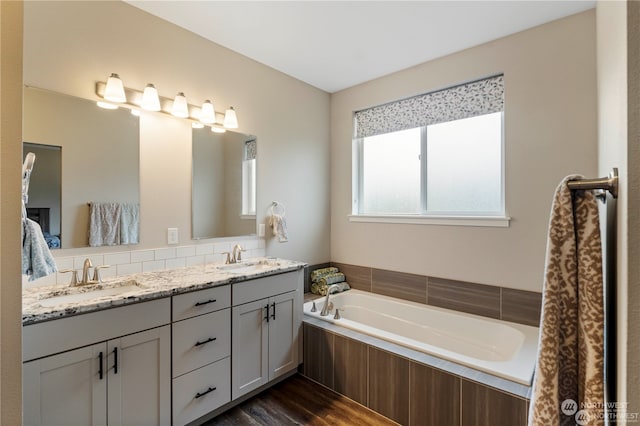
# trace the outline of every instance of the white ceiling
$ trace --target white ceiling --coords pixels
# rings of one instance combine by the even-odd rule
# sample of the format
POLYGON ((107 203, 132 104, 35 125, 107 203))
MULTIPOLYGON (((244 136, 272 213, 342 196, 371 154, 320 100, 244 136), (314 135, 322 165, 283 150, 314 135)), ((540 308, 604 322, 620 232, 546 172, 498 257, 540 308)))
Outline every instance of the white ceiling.
POLYGON ((330 93, 403 69, 545 23, 595 7, 595 0, 471 1, 161 1, 129 0, 128 3, 221 45, 330 93))

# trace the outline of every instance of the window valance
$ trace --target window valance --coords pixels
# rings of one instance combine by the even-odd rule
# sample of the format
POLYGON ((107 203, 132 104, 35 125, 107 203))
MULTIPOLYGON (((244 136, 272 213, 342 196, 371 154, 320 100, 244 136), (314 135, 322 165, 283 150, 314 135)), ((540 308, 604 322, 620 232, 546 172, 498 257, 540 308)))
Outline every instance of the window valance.
POLYGON ((355 112, 355 121, 354 138, 361 138, 413 128, 503 111, 504 107, 504 91, 503 74, 488 78, 412 97, 359 111, 355 112))

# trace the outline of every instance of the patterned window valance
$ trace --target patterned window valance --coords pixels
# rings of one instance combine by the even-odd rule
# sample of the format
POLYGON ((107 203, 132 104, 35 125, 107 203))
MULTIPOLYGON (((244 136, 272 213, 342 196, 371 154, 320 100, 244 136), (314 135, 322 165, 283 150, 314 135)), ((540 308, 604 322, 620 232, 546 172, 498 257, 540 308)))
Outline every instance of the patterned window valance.
POLYGON ((467 118, 502 111, 504 107, 504 92, 503 75, 488 78, 397 101, 356 112, 355 121, 354 138, 361 138, 439 123, 467 118))
POLYGON ((256 158, 257 151, 256 140, 254 139, 255 140, 251 140, 245 141, 244 158, 246 160, 251 160, 256 158))

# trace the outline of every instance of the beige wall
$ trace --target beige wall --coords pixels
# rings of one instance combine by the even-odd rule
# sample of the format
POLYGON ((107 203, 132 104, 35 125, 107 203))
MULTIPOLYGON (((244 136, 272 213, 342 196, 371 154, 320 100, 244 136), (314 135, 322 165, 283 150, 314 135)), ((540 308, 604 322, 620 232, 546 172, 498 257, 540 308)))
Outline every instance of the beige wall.
POLYGON ((595 13, 591 10, 408 69, 334 94, 331 105, 331 170, 332 232, 331 257, 334 261, 541 292, 544 262, 547 226, 552 196, 557 183, 566 175, 576 173, 593 176, 597 173, 595 65, 595 13), (453 226, 350 223, 347 217, 351 211, 351 181, 352 115, 353 111, 491 75, 504 72, 505 89, 506 209, 512 220, 509 229, 453 226))
POLYGON ((637 142, 640 138, 640 53, 640 1, 599 1, 597 5, 598 89, 598 137, 599 169, 601 174, 606 174, 613 167, 618 167, 620 178, 619 196, 617 202, 617 263, 616 267, 617 283, 616 289, 617 303, 617 401, 630 403, 628 410, 631 414, 640 412, 640 394, 637 387, 640 382, 640 356, 637 349, 640 344, 640 334, 637 326, 640 320, 640 267, 637 260, 640 247, 640 219, 639 215, 640 171, 636 166, 640 157, 640 149, 637 142))
MULTIPOLYGON (((278 200, 287 207, 290 242, 281 245, 272 238, 267 239, 267 254, 317 263, 329 261, 329 239, 326 235, 329 229, 329 95, 321 91, 121 2, 27 2, 25 6, 24 81, 29 85, 94 100, 95 81, 104 81, 111 72, 119 73, 127 87, 141 89, 149 82, 154 83, 162 96, 170 97, 182 90, 194 105, 211 98, 219 111, 233 104, 238 114, 241 132, 258 135, 258 223, 264 223, 271 200, 278 200)), ((179 227, 180 245, 190 244, 191 127, 187 121, 156 113, 143 113, 140 119, 141 243, 136 249, 166 246, 166 227, 179 227)))
POLYGON ((20 247, 20 179, 22 159, 21 126, 22 84, 22 29, 23 3, 2 1, 0 5, 0 49, 3 55, 0 64, 0 260, 0 349, 0 425, 21 425, 21 399, 22 395, 21 376, 21 322, 20 247))

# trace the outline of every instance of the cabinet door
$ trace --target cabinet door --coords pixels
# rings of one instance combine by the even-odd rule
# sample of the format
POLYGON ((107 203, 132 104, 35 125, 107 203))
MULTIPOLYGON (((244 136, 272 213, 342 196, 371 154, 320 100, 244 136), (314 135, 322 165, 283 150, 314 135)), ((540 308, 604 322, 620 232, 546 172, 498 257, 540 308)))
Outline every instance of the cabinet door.
POLYGON ((268 313, 268 298, 238 306, 232 307, 232 400, 259 387, 268 382, 268 326, 266 318, 268 313))
POLYGON ((102 343, 23 363, 23 425, 28 426, 41 425, 45 426, 106 425, 107 413, 106 403, 107 377, 105 368, 106 356, 106 345, 102 343))
POLYGON ((299 329, 298 318, 297 291, 287 293, 269 298, 270 321, 269 319, 269 380, 272 380, 298 367, 298 339, 299 329))
POLYGON ((170 326, 165 326, 107 341, 108 350, 107 365, 109 385, 108 390, 108 415, 109 425, 166 425, 171 423, 171 398, 170 393, 171 385, 170 380, 171 370, 170 326))

